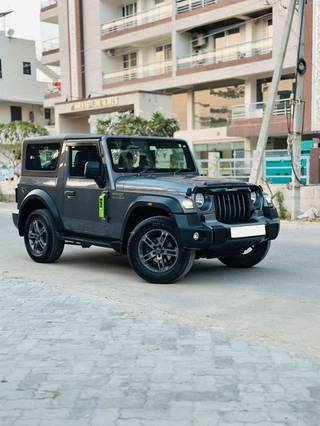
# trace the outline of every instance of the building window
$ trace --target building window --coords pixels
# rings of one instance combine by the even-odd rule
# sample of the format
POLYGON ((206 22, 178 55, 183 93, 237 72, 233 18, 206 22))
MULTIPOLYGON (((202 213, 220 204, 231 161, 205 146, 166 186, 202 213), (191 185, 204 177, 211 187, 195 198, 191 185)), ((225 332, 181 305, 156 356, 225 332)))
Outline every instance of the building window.
POLYGON ((31 63, 29 62, 23 62, 23 74, 26 75, 31 75, 31 63))
POLYGON ((273 19, 271 18, 267 20, 267 38, 273 38, 273 19))
POLYGON ((213 128, 218 127, 225 127, 230 125, 232 113, 232 106, 237 105, 244 104, 245 87, 244 84, 240 84, 232 86, 227 86, 195 91, 194 96, 194 128, 197 129, 213 128))
POLYGON ((235 28, 228 30, 214 35, 214 48, 217 49, 221 49, 237 45, 241 43, 241 39, 240 28, 235 28))
POLYGON ((19 106, 12 106, 10 107, 11 113, 11 122, 18 121, 22 121, 22 108, 19 106))
POLYGON ((136 70, 137 64, 137 53, 136 52, 132 53, 123 55, 123 68, 125 71, 123 76, 124 80, 129 80, 137 78, 137 68, 136 70))
POLYGON ((2 78, 2 61, 0 58, 0 78, 2 78))
POLYGON ((122 7, 122 17, 124 18, 136 15, 137 13, 137 2, 135 2, 130 4, 124 5, 122 7))
POLYGON ((164 45, 156 47, 155 52, 155 62, 163 62, 170 61, 172 58, 172 48, 171 44, 168 44, 164 45))
MULTIPOLYGON (((282 77, 278 87, 278 94, 277 96, 278 100, 290 99, 292 92, 293 94, 295 83, 295 77, 292 75, 287 75, 282 77)), ((271 89, 272 79, 270 76, 269 78, 261 79, 257 80, 257 102, 267 103, 269 99, 271 89)))

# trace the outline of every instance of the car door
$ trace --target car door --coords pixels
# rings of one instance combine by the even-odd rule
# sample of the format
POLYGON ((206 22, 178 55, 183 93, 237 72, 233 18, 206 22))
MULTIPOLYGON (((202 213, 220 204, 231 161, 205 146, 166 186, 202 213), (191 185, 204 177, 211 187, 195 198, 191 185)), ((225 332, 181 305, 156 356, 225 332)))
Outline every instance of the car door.
POLYGON ((107 201, 108 187, 103 188, 99 188, 96 182, 92 179, 85 178, 85 164, 89 161, 101 161, 102 167, 106 167, 103 162, 100 152, 100 141, 88 141, 72 142, 67 142, 66 147, 66 156, 65 179, 63 198, 63 214, 62 218, 65 229, 72 233, 82 234, 99 237, 107 237, 108 233, 108 221, 100 217, 99 212, 99 198, 105 194, 105 199, 107 201))

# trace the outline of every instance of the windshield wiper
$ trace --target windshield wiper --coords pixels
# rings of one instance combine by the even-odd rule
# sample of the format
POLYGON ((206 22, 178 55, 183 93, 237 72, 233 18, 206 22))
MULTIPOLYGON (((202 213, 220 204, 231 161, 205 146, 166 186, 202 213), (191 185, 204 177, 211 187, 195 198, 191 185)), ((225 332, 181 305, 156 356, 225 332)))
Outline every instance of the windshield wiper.
POLYGON ((155 169, 152 167, 147 167, 143 169, 143 170, 138 173, 138 176, 140 176, 148 172, 149 171, 151 171, 155 169))
POLYGON ((174 175, 176 175, 182 172, 192 172, 192 169, 188 168, 183 168, 176 170, 174 173, 174 175))

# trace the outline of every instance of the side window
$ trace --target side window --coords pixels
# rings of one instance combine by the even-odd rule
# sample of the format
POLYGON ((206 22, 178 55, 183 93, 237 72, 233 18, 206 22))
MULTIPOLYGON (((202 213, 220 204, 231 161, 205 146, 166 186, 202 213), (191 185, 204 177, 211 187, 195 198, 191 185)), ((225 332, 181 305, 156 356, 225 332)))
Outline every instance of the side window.
POLYGON ((46 144, 42 144, 39 143, 35 144, 28 144, 26 152, 26 161, 25 166, 26 170, 35 171, 54 171, 57 167, 58 162, 59 158, 60 149, 60 145, 56 143, 46 144))
POLYGON ((69 173, 70 177, 75 177, 82 178, 84 177, 85 165, 88 161, 97 161, 101 162, 101 158, 96 145, 88 145, 84 146, 77 146, 69 148, 69 173))

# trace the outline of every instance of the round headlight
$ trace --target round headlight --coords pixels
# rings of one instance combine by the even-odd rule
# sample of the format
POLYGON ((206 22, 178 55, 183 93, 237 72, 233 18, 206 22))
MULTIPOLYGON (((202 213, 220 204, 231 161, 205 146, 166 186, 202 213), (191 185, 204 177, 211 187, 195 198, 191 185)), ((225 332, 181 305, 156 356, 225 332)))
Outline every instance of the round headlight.
POLYGON ((198 193, 197 193, 194 200, 197 207, 199 209, 203 211, 209 211, 212 207, 212 200, 210 196, 206 194, 198 193))
POLYGON ((256 204, 257 200, 257 195, 255 191, 253 192, 251 192, 251 200, 253 204, 256 204))
POLYGON ((264 206, 267 207, 272 207, 273 205, 272 197, 268 194, 267 193, 263 193, 264 202, 264 206))
POLYGON ((195 197, 195 202, 198 208, 201 209, 204 207, 205 203, 205 196, 201 193, 197 193, 195 197))

